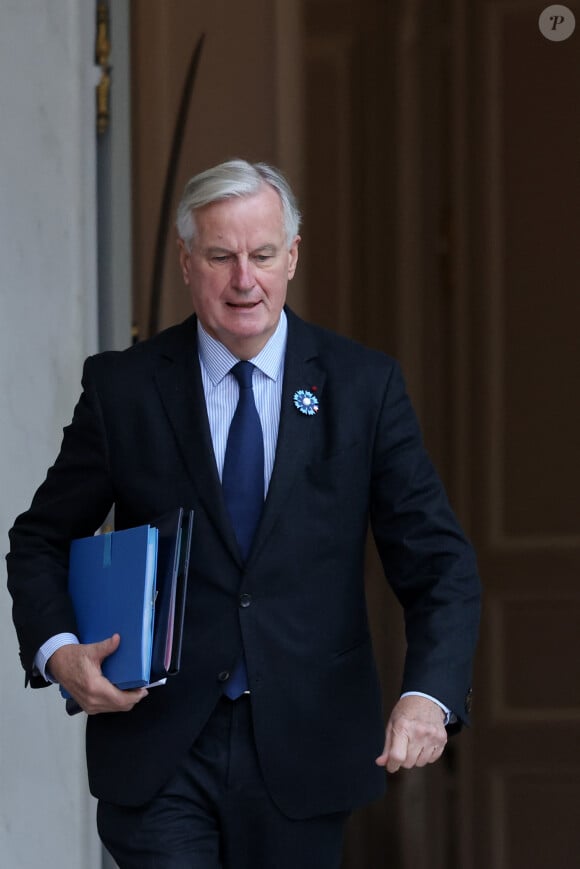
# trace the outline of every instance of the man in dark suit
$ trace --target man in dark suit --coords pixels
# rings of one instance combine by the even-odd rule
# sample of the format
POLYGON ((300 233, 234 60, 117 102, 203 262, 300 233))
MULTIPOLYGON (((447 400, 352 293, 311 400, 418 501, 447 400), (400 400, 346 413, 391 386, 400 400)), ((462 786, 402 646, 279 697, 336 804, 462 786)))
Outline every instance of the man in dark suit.
POLYGON ((297 266, 299 213, 286 180, 272 167, 233 160, 190 179, 178 211, 180 262, 196 315, 123 353, 104 353, 85 362, 82 393, 55 465, 10 534, 9 579, 22 662, 33 688, 59 681, 88 714, 87 751, 90 787, 99 800, 98 820, 101 837, 121 867, 172 869, 334 869, 339 866, 342 829, 349 811, 383 793, 385 772, 432 763, 442 755, 449 726, 458 728, 468 719, 471 665, 479 615, 479 585, 473 552, 459 527, 424 448, 397 364, 391 358, 304 322, 285 307, 286 288, 297 266), (121 692, 101 675, 100 664, 124 640, 117 635, 91 645, 79 644, 66 582, 70 540, 94 533, 114 503, 117 529, 143 524, 179 505, 196 511, 181 671, 162 687, 121 692), (386 575, 404 609, 408 644, 401 695, 384 727, 364 597, 364 549, 369 519, 386 575), (258 516, 250 520, 252 480, 243 476, 258 443, 258 516), (233 430, 245 425, 247 458, 233 458, 233 430))

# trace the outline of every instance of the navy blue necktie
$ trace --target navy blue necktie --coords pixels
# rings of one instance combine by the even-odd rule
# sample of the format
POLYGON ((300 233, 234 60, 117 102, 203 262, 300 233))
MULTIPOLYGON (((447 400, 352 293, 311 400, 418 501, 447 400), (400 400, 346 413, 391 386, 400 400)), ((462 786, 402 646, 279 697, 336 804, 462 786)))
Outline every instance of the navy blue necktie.
MULTIPOLYGON (((262 429, 253 394, 252 381, 255 365, 246 361, 240 361, 230 371, 236 378, 240 388, 238 404, 229 429, 222 475, 222 487, 226 504, 244 561, 247 559, 264 504, 264 450, 262 429)), ((237 699, 248 687, 245 662, 242 655, 223 691, 232 699, 237 699)))

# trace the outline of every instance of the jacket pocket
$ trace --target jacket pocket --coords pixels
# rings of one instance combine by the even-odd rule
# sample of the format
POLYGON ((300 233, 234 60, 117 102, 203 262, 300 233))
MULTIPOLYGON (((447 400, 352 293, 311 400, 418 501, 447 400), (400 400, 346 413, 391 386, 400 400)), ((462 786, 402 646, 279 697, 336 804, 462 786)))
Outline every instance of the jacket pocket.
POLYGON ((370 646, 371 642, 370 634, 367 632, 352 643, 340 649, 332 654, 332 660, 341 660, 357 653, 363 648, 370 646))

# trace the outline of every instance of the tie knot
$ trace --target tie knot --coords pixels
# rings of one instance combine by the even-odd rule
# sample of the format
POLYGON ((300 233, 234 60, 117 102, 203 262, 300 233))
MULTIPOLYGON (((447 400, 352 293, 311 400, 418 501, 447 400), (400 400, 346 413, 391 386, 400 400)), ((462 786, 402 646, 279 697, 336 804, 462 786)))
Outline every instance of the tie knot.
POLYGON ((235 377, 241 389, 247 388, 252 389, 252 380, 255 367, 253 364, 247 361, 241 361, 232 367, 231 372, 235 377))

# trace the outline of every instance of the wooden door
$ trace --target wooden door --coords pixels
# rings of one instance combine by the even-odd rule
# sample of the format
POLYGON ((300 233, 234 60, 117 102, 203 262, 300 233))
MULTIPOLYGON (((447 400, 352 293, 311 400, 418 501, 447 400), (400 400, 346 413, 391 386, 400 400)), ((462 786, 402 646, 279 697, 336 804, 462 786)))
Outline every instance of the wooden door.
MULTIPOLYGON (((485 589, 485 614, 477 667, 474 728, 465 748, 461 805, 462 867, 477 869, 538 869, 574 866, 580 852, 580 539, 580 403, 577 395, 580 381, 580 159, 580 32, 561 42, 547 41, 537 27, 542 2, 478 2, 461 4, 458 36, 463 46, 455 91, 459 120, 456 143, 462 174, 457 200, 464 221, 462 256, 457 268, 464 350, 470 377, 465 396, 470 419, 467 460, 471 472, 464 499, 478 549, 485 589)), ((567 6, 580 21, 580 3, 568 2, 567 6)))

